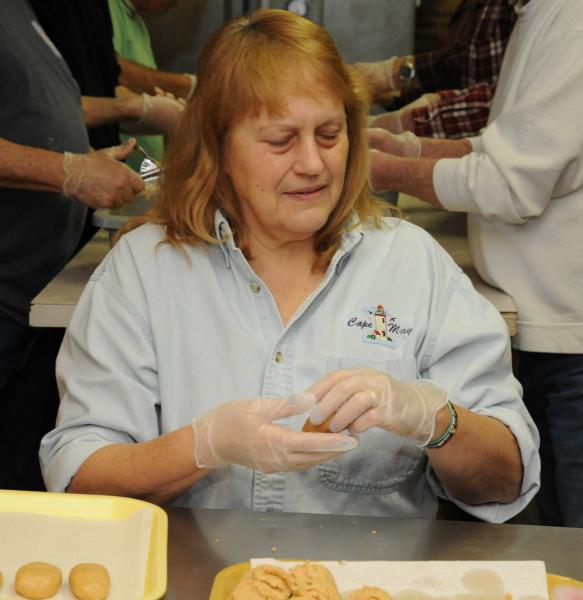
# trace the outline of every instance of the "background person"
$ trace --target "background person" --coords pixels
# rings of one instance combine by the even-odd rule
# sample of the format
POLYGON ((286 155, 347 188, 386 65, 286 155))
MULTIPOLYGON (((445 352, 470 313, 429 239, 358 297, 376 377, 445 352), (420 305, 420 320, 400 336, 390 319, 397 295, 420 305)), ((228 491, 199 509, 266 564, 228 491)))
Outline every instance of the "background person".
POLYGON ((360 63, 356 65, 369 80, 375 102, 388 107, 392 105, 399 109, 371 118, 371 126, 384 128, 395 133, 411 131, 420 136, 455 139, 476 135, 486 125, 507 42, 516 20, 515 0, 462 0, 452 16, 444 45, 436 50, 369 63, 360 63))
POLYGON ((42 435, 53 427, 58 401, 54 372, 56 355, 64 331, 57 329, 35 329, 28 326, 28 314, 31 300, 65 265, 74 253, 83 229, 87 207, 111 207, 132 200, 135 193, 144 187, 141 179, 121 162, 132 150, 133 144, 90 153, 78 87, 64 62, 37 22, 27 1, 7 0, 0 4, 0 71, 3 77, 0 99, 0 408, 0 489, 44 489, 38 461, 38 447, 42 435))
POLYGON ((502 522, 527 504, 538 487, 537 433, 520 399, 520 387, 511 374, 507 329, 497 310, 478 294, 448 255, 422 229, 381 215, 386 206, 369 195, 365 126, 368 101, 361 79, 343 62, 329 35, 316 24, 287 11, 265 10, 231 21, 213 35, 200 56, 200 81, 167 154, 160 201, 122 237, 89 282, 67 331, 58 366, 62 398, 57 427, 44 438, 41 453, 45 477, 50 490, 125 495, 189 506, 371 515, 434 517, 439 493, 481 518, 502 522), (299 432, 312 407, 311 421, 318 425, 333 415, 330 433, 299 432))
MULTIPOLYGON (((125 141, 130 139, 129 134, 156 133, 170 134, 184 106, 175 99, 135 93, 119 84, 120 70, 113 44, 113 29, 107 0, 31 0, 31 4, 42 27, 67 64, 81 91, 83 112, 91 147, 96 150, 120 144, 120 131, 126 132, 125 141)), ((93 210, 89 209, 85 226, 79 245, 82 246, 94 236, 98 229, 93 224, 93 210)), ((131 152, 125 162, 138 171, 143 157, 131 152)))
MULTIPOLYGON (((158 70, 155 58, 152 50, 149 32, 143 17, 161 16, 177 4, 177 0, 107 0, 113 25, 113 43, 121 69, 120 84, 136 92, 150 94, 165 91, 179 98, 190 99, 197 81, 193 74, 175 73, 158 70)), ((164 139, 162 135, 155 136, 138 136, 138 142, 153 159, 161 160, 164 152, 164 139)), ((135 170, 139 170, 140 158, 135 156, 129 158, 129 163, 135 170)), ((129 134, 121 134, 122 141, 128 139, 129 134)))
POLYGON ((120 83, 128 88, 141 93, 155 94, 157 88, 173 94, 176 98, 190 99, 196 86, 196 76, 190 73, 177 73, 159 70, 152 51, 149 31, 143 17, 155 17, 164 14, 177 4, 177 0, 108 0, 114 31, 114 45, 121 70, 120 83))
POLYGON ((511 295, 518 309, 518 333, 513 338, 517 375, 523 385, 525 401, 541 433, 542 486, 537 501, 541 523, 551 525, 583 526, 583 444, 580 433, 583 422, 582 370, 583 360, 583 248, 580 235, 583 203, 583 120, 580 109, 583 98, 583 4, 574 0, 562 0, 550 4, 541 0, 531 0, 523 6, 507 50, 488 126, 480 137, 467 140, 402 139, 387 132, 373 131, 373 145, 386 151, 371 150, 373 186, 404 191, 448 210, 468 212, 468 234, 473 261, 483 280, 511 295), (416 160, 390 155, 390 151, 420 158, 416 160))

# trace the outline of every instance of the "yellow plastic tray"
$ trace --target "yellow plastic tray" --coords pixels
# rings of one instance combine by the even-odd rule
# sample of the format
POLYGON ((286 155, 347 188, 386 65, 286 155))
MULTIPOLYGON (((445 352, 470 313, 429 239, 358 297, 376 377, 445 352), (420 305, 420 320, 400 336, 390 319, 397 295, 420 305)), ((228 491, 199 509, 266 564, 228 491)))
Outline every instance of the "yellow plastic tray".
MULTIPOLYGON (((220 571, 216 576, 213 583, 209 600, 227 600, 237 584, 243 576, 246 571, 250 569, 250 562, 242 562, 230 566, 220 571)), ((547 574, 547 578, 549 593, 549 597, 552 598, 552 594, 555 588, 564 585, 583 589, 583 582, 581 581, 555 574, 547 574)))
POLYGON ((227 600, 229 596, 246 571, 250 569, 250 562, 244 562, 232 565, 223 569, 215 576, 209 600, 227 600))
POLYGON ((142 508, 149 507, 152 512, 152 524, 144 590, 144 594, 140 600, 157 600, 165 594, 167 583, 167 550, 168 522, 166 513, 159 507, 143 501, 122 497, 63 493, 31 492, 0 490, 0 512, 22 512, 74 518, 119 520, 130 516, 142 508))

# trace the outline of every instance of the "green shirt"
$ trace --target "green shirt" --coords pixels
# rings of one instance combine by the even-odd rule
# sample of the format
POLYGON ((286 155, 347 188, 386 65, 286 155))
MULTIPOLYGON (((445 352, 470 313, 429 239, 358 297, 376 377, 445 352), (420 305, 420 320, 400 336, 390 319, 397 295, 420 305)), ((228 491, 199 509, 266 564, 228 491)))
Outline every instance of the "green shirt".
MULTIPOLYGON (((149 32, 143 19, 137 12, 131 0, 108 0, 113 27, 113 42, 116 53, 122 57, 150 68, 157 68, 151 45, 149 32)), ((138 143, 147 151, 149 155, 158 160, 162 158, 164 147, 163 135, 137 136, 138 143)), ((134 153, 126 161, 134 170, 139 171, 139 167, 143 159, 134 153)), ((134 136, 121 134, 122 142, 134 136)))

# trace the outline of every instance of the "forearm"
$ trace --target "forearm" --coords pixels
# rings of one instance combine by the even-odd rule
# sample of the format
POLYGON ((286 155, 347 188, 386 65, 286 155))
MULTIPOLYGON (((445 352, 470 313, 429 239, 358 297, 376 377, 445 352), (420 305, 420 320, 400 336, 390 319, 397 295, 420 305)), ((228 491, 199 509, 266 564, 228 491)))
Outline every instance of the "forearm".
POLYGON ((414 138, 417 144, 421 143, 421 153, 419 158, 407 158, 404 152, 393 153, 373 138, 371 133, 369 143, 375 147, 370 151, 371 163, 371 181, 374 189, 381 191, 392 190, 412 195, 437 207, 442 208, 433 184, 433 171, 437 162, 441 158, 455 158, 463 156, 473 151, 469 140, 436 140, 425 138, 414 138))
POLYGON ((122 121, 135 121, 139 119, 142 113, 142 98, 138 95, 133 94, 120 97, 98 97, 82 96, 82 106, 86 125, 88 129, 122 121))
POLYGON ((469 139, 442 139, 426 138, 420 137, 421 145, 421 158, 460 158, 472 152, 472 147, 469 139))
POLYGON ((63 154, 13 143, 7 140, 0 139, 0 187, 8 188, 27 189, 40 191, 57 192, 62 190, 64 178, 63 167, 63 154))
POLYGON ((371 154, 374 162, 374 169, 372 175, 372 185, 374 189, 383 191, 392 190, 414 196, 442 209, 434 189, 432 175, 437 159, 413 158, 403 158, 373 150, 371 154))
POLYGON ((197 481, 208 474, 208 470, 198 468, 195 463, 192 426, 188 426, 147 442, 132 444, 115 444, 103 447, 90 456, 82 465, 72 480, 68 492, 116 495, 133 497, 160 504, 167 504, 180 495, 197 481))
MULTIPOLYGON (((512 502, 518 497, 522 483, 523 469, 519 447, 513 434, 504 424, 492 418, 480 415, 456 406, 458 417, 458 424, 456 433, 445 445, 438 449, 427 450, 430 462, 441 482, 452 495, 469 504, 480 504, 490 502, 512 502)), ((438 435, 446 429, 449 419, 448 410, 442 409, 437 416, 436 431, 438 435)))
POLYGON ((187 75, 152 69, 119 56, 117 58, 121 71, 119 79, 119 83, 138 93, 147 93, 151 95, 155 94, 155 88, 158 87, 179 97, 186 98, 190 92, 192 81, 187 75))

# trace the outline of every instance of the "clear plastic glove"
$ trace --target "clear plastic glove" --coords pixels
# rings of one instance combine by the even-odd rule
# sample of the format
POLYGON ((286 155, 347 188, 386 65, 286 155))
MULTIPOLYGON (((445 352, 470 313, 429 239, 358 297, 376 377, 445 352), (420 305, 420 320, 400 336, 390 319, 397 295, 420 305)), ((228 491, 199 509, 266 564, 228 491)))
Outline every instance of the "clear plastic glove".
POLYGON ((137 174, 121 161, 131 154, 135 145, 135 140, 130 140, 124 144, 85 154, 64 153, 63 164, 64 181, 63 186, 63 195, 74 197, 88 206, 95 209, 102 208, 117 208, 134 199, 135 194, 144 189, 144 182, 137 174))
POLYGON ((197 76, 193 74, 189 73, 184 73, 185 76, 189 78, 190 82, 190 88, 185 98, 186 101, 189 101, 192 97, 196 88, 197 84, 197 76))
POLYGON ((143 135, 159 134, 170 135, 175 127, 184 108, 185 104, 165 94, 152 96, 145 93, 141 95, 141 115, 139 119, 135 121, 124 121, 120 123, 120 129, 125 133, 134 135, 138 134, 143 135))
POLYGON ((368 128, 382 128, 392 133, 398 134, 407 131, 414 131, 414 120, 413 113, 416 109, 425 108, 429 111, 436 107, 440 99, 439 95, 435 93, 426 93, 402 108, 398 110, 386 112, 378 115, 373 115, 368 118, 368 128))
POLYGON ((185 98, 180 97, 176 97, 173 93, 165 90, 155 85, 154 90, 154 95, 157 96, 162 96, 170 98, 175 100, 185 107, 186 106, 186 102, 185 98))
POLYGON ((369 147, 380 151, 386 153, 406 158, 416 158, 420 157, 422 150, 422 146, 421 142, 417 136, 411 132, 407 132, 400 134, 393 134, 381 128, 367 128, 369 147))
POLYGON ((221 405, 199 417, 195 417, 192 424, 195 440, 195 460, 198 467, 205 468, 221 468, 229 464, 238 464, 267 473, 302 470, 332 459, 358 446, 357 438, 342 434, 308 433, 292 430, 272 422, 280 419, 308 412, 314 406, 315 398, 313 394, 305 393, 288 397, 263 397, 231 401, 221 405))
POLYGON ((369 368, 338 370, 326 376, 307 390, 316 395, 317 402, 310 415, 310 421, 315 425, 319 425, 332 416, 329 426, 330 431, 337 432, 346 430, 355 434, 363 432, 374 427, 379 427, 393 433, 413 440, 421 447, 427 444, 434 436, 435 423, 437 412, 447 404, 447 392, 435 382, 428 380, 420 380, 409 383, 403 383, 391 377, 386 373, 369 368))
POLYGON ((417 108, 426 108, 430 110, 434 108, 439 103, 440 99, 439 94, 435 93, 425 93, 420 96, 416 99, 402 108, 400 112, 410 111, 417 108))
POLYGON ((396 134, 404 133, 404 128, 401 119, 401 110, 391 111, 377 115, 373 115, 368 118, 368 128, 381 128, 387 131, 396 134))
POLYGON ((385 60, 365 63, 355 63, 354 67, 366 81, 370 89, 374 101, 381 104, 390 103, 400 93, 397 88, 393 77, 393 73, 395 66, 396 56, 385 60))

